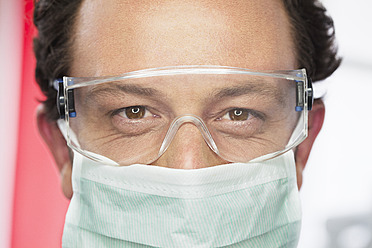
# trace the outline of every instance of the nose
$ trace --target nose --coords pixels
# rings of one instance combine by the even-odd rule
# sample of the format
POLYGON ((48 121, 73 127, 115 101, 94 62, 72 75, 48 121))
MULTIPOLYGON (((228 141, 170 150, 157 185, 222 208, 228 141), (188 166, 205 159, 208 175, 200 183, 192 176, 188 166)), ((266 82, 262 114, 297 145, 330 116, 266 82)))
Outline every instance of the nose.
POLYGON ((152 163, 154 165, 172 168, 185 169, 195 169, 209 167, 228 163, 228 162, 219 157, 208 145, 204 139, 199 129, 195 124, 191 123, 183 123, 179 128, 177 132, 166 151, 156 161, 152 163))

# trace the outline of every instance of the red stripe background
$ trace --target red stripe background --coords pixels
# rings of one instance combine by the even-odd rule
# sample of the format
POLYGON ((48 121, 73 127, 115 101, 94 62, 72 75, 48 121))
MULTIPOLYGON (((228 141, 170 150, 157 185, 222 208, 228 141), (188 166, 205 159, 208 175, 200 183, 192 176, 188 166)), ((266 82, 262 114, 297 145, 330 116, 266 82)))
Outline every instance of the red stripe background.
POLYGON ((68 202, 64 197, 60 189, 58 173, 57 169, 46 147, 39 136, 36 125, 35 116, 35 111, 38 104, 38 100, 43 99, 43 97, 35 82, 34 77, 35 60, 32 51, 32 35, 34 31, 31 20, 33 5, 31 0, 20 0, 25 2, 25 19, 22 78, 21 87, 19 129, 17 159, 14 198, 12 233, 12 248, 46 248, 61 247, 61 238, 65 213, 67 209, 68 202))

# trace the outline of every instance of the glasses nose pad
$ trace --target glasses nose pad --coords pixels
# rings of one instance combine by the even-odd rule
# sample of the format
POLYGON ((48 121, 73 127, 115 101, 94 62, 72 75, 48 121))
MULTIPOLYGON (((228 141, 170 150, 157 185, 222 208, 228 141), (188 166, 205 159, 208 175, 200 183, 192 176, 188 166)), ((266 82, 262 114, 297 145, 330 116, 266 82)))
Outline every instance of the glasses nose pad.
POLYGON ((159 157, 167 150, 181 125, 185 123, 192 123, 196 126, 197 126, 209 148, 213 151, 218 155, 220 155, 217 147, 207 127, 201 118, 197 116, 191 115, 185 115, 177 118, 172 122, 165 137, 161 147, 159 151, 158 157, 159 157))

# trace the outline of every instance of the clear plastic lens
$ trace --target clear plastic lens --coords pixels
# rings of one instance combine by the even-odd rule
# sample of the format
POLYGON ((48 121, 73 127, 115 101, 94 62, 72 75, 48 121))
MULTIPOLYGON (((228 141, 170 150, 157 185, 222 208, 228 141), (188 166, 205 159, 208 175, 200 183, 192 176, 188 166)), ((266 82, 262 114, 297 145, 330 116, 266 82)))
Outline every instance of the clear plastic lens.
POLYGON ((65 90, 67 97, 66 113, 68 126, 69 145, 85 155, 100 161, 99 156, 94 157, 94 153, 105 157, 121 165, 137 163, 150 163, 157 159, 167 150, 178 130, 185 123, 192 123, 198 128, 210 149, 227 161, 236 162, 246 162, 267 154, 274 156, 295 146, 306 137, 307 109, 296 113, 296 93, 302 94, 306 101, 306 76, 303 70, 279 72, 253 72, 243 69, 220 67, 178 67, 180 68, 157 69, 129 73, 122 76, 95 79, 89 78, 64 78, 65 90), (304 92, 296 92, 296 81, 304 81, 304 92), (68 117, 71 109, 75 109, 76 117, 68 117), (73 90, 73 94, 67 95, 68 90, 73 90))

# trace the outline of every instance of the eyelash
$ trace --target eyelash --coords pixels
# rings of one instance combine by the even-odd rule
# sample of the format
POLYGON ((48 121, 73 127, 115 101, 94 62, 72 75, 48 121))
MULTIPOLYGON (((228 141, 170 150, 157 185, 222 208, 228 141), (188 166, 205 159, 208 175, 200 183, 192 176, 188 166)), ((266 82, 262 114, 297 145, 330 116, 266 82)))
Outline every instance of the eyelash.
POLYGON ((251 117, 257 118, 263 121, 265 120, 265 116, 264 114, 257 111, 251 109, 241 108, 229 108, 229 109, 222 111, 220 112, 222 112, 216 120, 223 120, 230 119, 229 121, 233 121, 235 120, 231 120, 231 118, 229 118, 229 114, 231 111, 240 110, 249 112, 246 114, 248 115, 247 120, 240 120, 240 122, 244 121, 248 121, 251 117), (223 118, 226 117, 228 118, 223 118))
MULTIPOLYGON (((220 114, 218 115, 221 117, 216 118, 217 121, 221 121, 225 120, 235 122, 244 122, 249 121, 253 118, 257 118, 262 121, 266 120, 265 119, 265 115, 257 111, 251 109, 241 108, 230 108, 226 110, 225 110, 220 114), (246 119, 240 120, 232 120, 231 117, 231 111, 238 111, 243 111, 242 115, 243 114, 247 115, 246 119), (246 113, 243 112, 246 111, 246 113)), ((114 110, 111 115, 111 116, 115 116, 117 115, 121 116, 121 117, 131 121, 137 121, 151 116, 149 115, 150 113, 152 117, 159 117, 151 112, 147 106, 139 105, 135 105, 137 106, 131 106, 114 110), (131 108, 136 108, 136 107, 140 108, 144 108, 145 113, 139 118, 132 118, 128 117, 126 111, 131 108)))
POLYGON ((111 115, 112 117, 117 115, 121 115, 122 117, 127 119, 132 120, 132 119, 127 116, 126 111, 127 110, 131 108, 135 108, 137 107, 142 108, 146 111, 143 117, 137 119, 133 118, 133 120, 143 119, 143 118, 148 117, 150 116, 147 116, 149 112, 152 116, 157 116, 153 114, 152 114, 148 107, 140 105, 135 105, 137 106, 131 106, 118 109, 112 111, 111 115))

